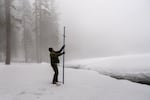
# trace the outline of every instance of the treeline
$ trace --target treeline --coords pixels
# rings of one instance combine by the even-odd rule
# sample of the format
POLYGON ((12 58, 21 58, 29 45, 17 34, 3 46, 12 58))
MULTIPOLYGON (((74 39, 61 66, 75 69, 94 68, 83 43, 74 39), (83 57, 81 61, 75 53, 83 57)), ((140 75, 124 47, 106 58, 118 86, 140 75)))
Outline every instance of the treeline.
POLYGON ((29 0, 0 0, 0 62, 7 62, 9 63, 10 61, 17 62, 36 62, 49 61, 48 54, 48 47, 53 46, 51 47, 57 48, 59 39, 58 36, 59 31, 58 28, 58 15, 56 12, 55 1, 53 0, 37 0, 32 4, 30 4, 29 0), (11 18, 10 19, 10 20, 7 19, 11 18))

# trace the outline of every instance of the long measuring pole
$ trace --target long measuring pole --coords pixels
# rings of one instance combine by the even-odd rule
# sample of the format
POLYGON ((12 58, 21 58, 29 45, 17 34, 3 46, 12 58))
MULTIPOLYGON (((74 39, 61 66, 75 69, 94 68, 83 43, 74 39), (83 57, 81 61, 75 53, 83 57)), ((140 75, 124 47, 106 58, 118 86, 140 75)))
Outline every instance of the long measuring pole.
MULTIPOLYGON (((64 73, 65 61, 65 54, 63 56, 63 85, 64 83, 64 75, 65 77, 64 73)), ((63 40, 63 45, 65 45, 65 33, 66 29, 64 25, 64 29, 63 40)), ((64 51, 65 52, 65 48, 63 49, 64 51)))

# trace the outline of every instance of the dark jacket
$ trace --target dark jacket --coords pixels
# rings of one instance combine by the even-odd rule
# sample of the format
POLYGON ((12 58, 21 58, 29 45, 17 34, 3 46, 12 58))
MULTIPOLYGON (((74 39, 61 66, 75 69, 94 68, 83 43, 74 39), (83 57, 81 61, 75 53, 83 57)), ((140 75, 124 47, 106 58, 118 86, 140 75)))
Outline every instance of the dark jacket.
POLYGON ((64 54, 65 53, 61 51, 64 49, 64 45, 59 51, 54 51, 54 50, 50 52, 50 55, 51 63, 59 63, 60 62, 58 57, 64 54), (62 52, 62 53, 61 54, 61 52, 62 52))
POLYGON ((58 53, 54 51, 50 52, 51 63, 59 63, 60 62, 58 57, 62 55, 64 53, 58 53))

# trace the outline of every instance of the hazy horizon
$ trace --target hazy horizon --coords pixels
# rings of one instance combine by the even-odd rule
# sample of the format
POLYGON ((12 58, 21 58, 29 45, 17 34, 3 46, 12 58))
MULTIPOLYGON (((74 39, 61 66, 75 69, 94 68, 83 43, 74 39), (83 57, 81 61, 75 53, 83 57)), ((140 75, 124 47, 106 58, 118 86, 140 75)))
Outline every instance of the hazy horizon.
MULTIPOLYGON (((92 57, 96 57, 113 56, 131 54, 141 53, 145 53, 150 52, 150 46, 149 48, 150 42, 150 37, 149 32, 150 34, 150 5, 150 1, 146 0, 91 0, 55 0, 56 8, 58 15, 60 27, 60 33, 63 33, 63 26, 66 26, 66 37, 67 59, 81 58, 92 57)), ((30 0, 31 4, 35 0, 30 0)))
POLYGON ((143 53, 150 52, 150 46, 149 48, 150 38, 149 40, 150 36, 149 34, 150 30, 150 6, 150 2, 147 0, 93 0, 57 0, 60 14, 61 28, 64 24, 66 27, 66 35, 67 35, 66 39, 66 43, 68 55, 70 57, 80 58, 89 57, 99 57, 108 56, 119 55, 130 54, 143 53))

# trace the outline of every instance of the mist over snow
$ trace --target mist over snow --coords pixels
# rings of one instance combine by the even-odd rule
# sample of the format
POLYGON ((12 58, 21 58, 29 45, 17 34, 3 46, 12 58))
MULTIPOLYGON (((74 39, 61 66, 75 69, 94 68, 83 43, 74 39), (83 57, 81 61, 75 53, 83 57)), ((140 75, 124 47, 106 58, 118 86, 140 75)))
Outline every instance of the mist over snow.
POLYGON ((4 0, 0 0, 0 81, 0 100, 75 100, 150 100, 150 0, 38 0, 34 3, 35 0, 13 0, 11 5, 4 4, 4 0), (63 27, 66 26, 66 43, 64 51, 57 51, 63 44, 63 27), (65 56, 60 56, 60 62, 57 69, 57 57, 64 53, 65 50, 65 56), (55 79, 58 73, 58 82, 52 82, 54 74, 55 79), (57 52, 47 49, 53 47, 57 52), (11 11, 7 11, 6 7, 11 8, 11 11), (11 20, 6 20, 8 16, 11 20), (64 85, 63 83, 64 78, 64 85))
POLYGON ((150 85, 150 53, 146 53, 148 54, 141 54, 135 55, 117 56, 98 58, 94 58, 79 60, 74 60, 67 63, 66 66, 70 68, 79 69, 92 70, 98 72, 100 74, 102 74, 110 76, 117 79, 124 79, 139 83, 150 85))
POLYGON ((68 56, 68 59, 75 58, 97 57, 110 56, 141 53, 150 52, 150 46, 149 48, 150 42, 150 33, 149 35, 150 29, 150 1, 148 0, 57 0, 59 6, 58 6, 60 14, 60 23, 63 27, 65 25, 67 29, 66 30, 66 44, 68 56))

